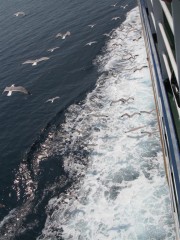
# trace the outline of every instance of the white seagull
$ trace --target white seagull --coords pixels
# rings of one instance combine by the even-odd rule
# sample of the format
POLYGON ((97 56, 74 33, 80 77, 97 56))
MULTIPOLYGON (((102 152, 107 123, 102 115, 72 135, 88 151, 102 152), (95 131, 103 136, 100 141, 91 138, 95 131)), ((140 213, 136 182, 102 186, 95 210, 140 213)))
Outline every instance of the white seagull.
POLYGON ((49 59, 49 57, 43 57, 38 59, 32 60, 28 60, 22 63, 23 64, 32 64, 32 66, 35 66, 39 63, 37 62, 45 61, 49 59))
POLYGON ((113 4, 115 5, 111 5, 112 7, 116 7, 117 3, 113 4))
POLYGON ((65 32, 67 33, 58 33, 56 36, 56 38, 61 37, 63 39, 67 38, 66 37, 71 35, 70 31, 65 32))
POLYGON ((87 26, 91 27, 89 28, 93 28, 96 24, 91 24, 87 26))
POLYGON ((22 11, 18 12, 14 14, 17 18, 19 16, 23 16, 27 15, 23 12, 22 11))
POLYGON ((46 51, 50 52, 55 52, 53 51, 59 48, 60 47, 53 47, 55 48, 51 48, 46 51))
POLYGON ((11 96, 12 94, 12 92, 20 92, 25 94, 29 94, 30 96, 31 93, 23 87, 21 86, 15 86, 13 83, 10 87, 6 87, 3 92, 4 94, 4 92, 8 92, 7 95, 7 96, 11 96))
POLYGON ((119 6, 124 9, 128 6, 127 4, 124 6, 119 6))
POLYGON ((120 19, 120 17, 114 17, 110 20, 115 20, 120 19))
POLYGON ((132 114, 125 113, 122 115, 120 116, 122 117, 126 116, 130 118, 134 116, 135 115, 141 115, 141 113, 139 112, 135 112, 132 114))
POLYGON ((55 97, 47 100, 46 102, 50 102, 53 103, 54 101, 55 100, 61 98, 58 96, 55 97))
POLYGON ((103 35, 107 37, 112 38, 111 33, 104 33, 103 35))
POLYGON ((97 43, 97 41, 94 41, 87 43, 85 46, 89 45, 90 46, 93 44, 97 43))

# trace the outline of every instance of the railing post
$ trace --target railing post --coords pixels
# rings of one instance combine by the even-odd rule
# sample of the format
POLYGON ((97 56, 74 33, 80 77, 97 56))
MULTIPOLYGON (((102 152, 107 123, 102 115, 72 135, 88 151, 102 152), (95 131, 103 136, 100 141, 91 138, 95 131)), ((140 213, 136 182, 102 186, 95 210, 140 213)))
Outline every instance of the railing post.
POLYGON ((155 21, 153 13, 153 0, 150 0, 146 2, 147 4, 148 9, 149 17, 150 24, 152 33, 155 33, 156 32, 156 28, 155 21))
MULTIPOLYGON (((153 5, 153 9, 155 21, 156 27, 157 43, 158 52, 161 53, 166 53, 166 49, 164 43, 163 38, 160 31, 159 27, 159 23, 162 23, 162 25, 164 21, 163 18, 163 11, 160 3, 159 0, 152 0, 153 5)), ((164 61, 162 54, 160 54, 159 57, 161 66, 162 74, 163 79, 167 79, 168 77, 164 61)))

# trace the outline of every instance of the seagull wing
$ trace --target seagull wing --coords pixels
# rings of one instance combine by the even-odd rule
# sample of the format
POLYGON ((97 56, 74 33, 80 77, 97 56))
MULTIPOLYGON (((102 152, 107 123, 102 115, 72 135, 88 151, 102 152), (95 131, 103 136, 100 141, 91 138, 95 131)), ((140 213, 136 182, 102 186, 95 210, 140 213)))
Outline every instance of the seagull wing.
POLYGON ((134 113, 129 116, 129 117, 133 117, 135 115, 140 115, 142 114, 138 112, 134 112, 134 113))
POLYGON ((53 51, 59 48, 60 47, 55 47, 51 49, 53 50, 53 51))
POLYGON ((55 99, 59 99, 61 97, 57 96, 55 97, 53 98, 55 99))
POLYGON ((15 91, 24 93, 25 94, 30 94, 30 92, 25 88, 21 86, 17 86, 17 88, 15 85, 14 87, 10 87, 11 91, 15 91))
POLYGON ((18 12, 19 15, 25 16, 25 13, 23 12, 18 12))
POLYGON ((20 15, 25 16, 25 13, 23 12, 18 12, 13 15, 18 16, 20 15))
POLYGON ((49 57, 43 57, 41 58, 40 58, 36 60, 37 62, 44 61, 49 59, 49 57))
POLYGON ((89 43, 91 44, 90 45, 97 43, 97 41, 93 41, 89 43))
POLYGON ((32 64, 36 61, 34 60, 28 60, 22 63, 23 64, 32 64))
POLYGON ((45 101, 47 102, 52 102, 52 99, 48 99, 48 100, 45 101))
POLYGON ((7 92, 11 91, 11 87, 5 87, 4 91, 3 90, 3 94, 5 92, 7 92))
POLYGON ((67 31, 65 34, 65 36, 70 36, 71 35, 70 31, 67 31))
POLYGON ((56 36, 56 38, 61 37, 63 37, 63 34, 62 33, 58 33, 56 36))
POLYGON ((123 113, 125 114, 121 115, 121 117, 125 116, 129 117, 131 116, 127 113, 123 113))
POLYGON ((25 89, 25 88, 21 86, 16 86, 18 87, 14 86, 9 86, 11 87, 6 87, 3 92, 9 92, 9 91, 13 92, 18 91, 16 92, 21 92, 25 94, 30 94, 30 92, 25 89))

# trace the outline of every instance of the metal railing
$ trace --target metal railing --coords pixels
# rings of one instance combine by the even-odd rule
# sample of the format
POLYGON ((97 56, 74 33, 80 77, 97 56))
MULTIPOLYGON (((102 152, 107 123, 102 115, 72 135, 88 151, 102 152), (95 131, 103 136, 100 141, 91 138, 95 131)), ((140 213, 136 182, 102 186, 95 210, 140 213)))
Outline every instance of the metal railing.
POLYGON ((165 46, 169 57, 171 62, 172 67, 174 71, 176 77, 178 80, 178 71, 176 61, 174 57, 173 52, 170 45, 169 41, 164 28, 163 24, 159 22, 158 24, 159 26, 160 31, 162 35, 165 46))
MULTIPOLYGON (((171 200, 176 229, 176 239, 180 240, 180 161, 179 148, 177 142, 177 137, 175 131, 173 120, 165 86, 163 79, 164 80, 161 69, 160 57, 161 55, 161 60, 165 63, 165 67, 167 72, 167 76, 171 81, 172 75, 172 70, 171 61, 167 50, 165 45, 162 33, 164 29, 160 29, 162 23, 157 17, 157 12, 155 12, 155 20, 156 28, 152 27, 153 23, 151 15, 152 7, 148 8, 150 3, 154 3, 153 7, 155 8, 158 0, 139 0, 140 11, 143 25, 143 30, 145 38, 146 47, 149 61, 150 71, 152 78, 153 87, 154 91, 155 101, 158 111, 158 123, 159 123, 163 150, 164 154, 165 166, 168 179, 169 186, 170 188, 171 200), (157 42, 154 41, 153 34, 155 29, 160 38, 157 37, 157 42), (161 38, 160 44, 164 44, 164 46, 160 46, 160 50, 158 53, 157 45, 161 38)), ((176 60, 175 62, 177 67, 176 60)))
POLYGON ((164 2, 160 0, 160 5, 161 3, 162 8, 167 19, 172 32, 174 35, 174 30, 173 21, 171 13, 170 13, 168 8, 165 2, 164 2))
MULTIPOLYGON (((149 12, 149 16, 152 28, 153 29, 154 29, 157 35, 157 41, 158 41, 157 45, 159 48, 159 44, 161 49, 158 53, 160 57, 160 61, 163 67, 163 71, 166 72, 166 76, 168 77, 171 88, 174 98, 175 105, 180 119, 180 106, 178 105, 178 101, 177 96, 174 91, 171 80, 174 71, 175 79, 176 77, 177 88, 180 88, 179 83, 180 73, 177 64, 177 60, 172 48, 172 47, 169 41, 169 37, 167 35, 167 30, 163 20, 164 20, 164 15, 169 25, 169 31, 172 31, 172 35, 174 39, 175 34, 173 21, 173 17, 166 4, 166 3, 161 0, 155 0, 157 1, 150 0, 146 0, 149 12), (159 15, 161 15, 161 17, 158 16, 158 20, 154 15, 154 11, 157 7, 161 10, 159 10, 159 15), (163 65, 162 63, 163 60, 163 65)), ((180 91, 179 94, 180 96, 180 91)))

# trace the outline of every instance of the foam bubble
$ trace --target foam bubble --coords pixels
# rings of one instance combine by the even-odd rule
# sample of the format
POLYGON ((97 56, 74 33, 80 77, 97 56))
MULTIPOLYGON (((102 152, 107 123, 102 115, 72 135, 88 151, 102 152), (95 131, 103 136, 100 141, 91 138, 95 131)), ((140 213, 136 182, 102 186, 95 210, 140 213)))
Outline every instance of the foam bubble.
MULTIPOLYGON (((145 48, 142 36, 140 19, 138 9, 134 8, 128 15, 125 22, 118 28, 114 30, 113 37, 105 46, 104 55, 98 56, 95 62, 99 68, 101 75, 97 81, 96 88, 89 94, 81 105, 71 105, 66 114, 66 121, 62 126, 61 132, 55 134, 56 140, 64 132, 68 146, 68 153, 64 159, 64 168, 75 181, 74 185, 64 194, 50 200, 47 209, 47 218, 45 226, 39 239, 55 239, 61 236, 65 239, 96 239, 100 240, 139 239, 175 239, 174 225, 171 212, 168 188, 166 181, 157 122, 155 111, 150 111, 155 109, 145 48), (126 113, 131 116, 134 112, 138 113, 131 117, 121 115, 126 113), (72 135, 69 130, 73 131, 72 135)), ((48 154, 58 152, 62 154, 66 153, 65 144, 61 145, 60 141, 56 143, 48 154)))

